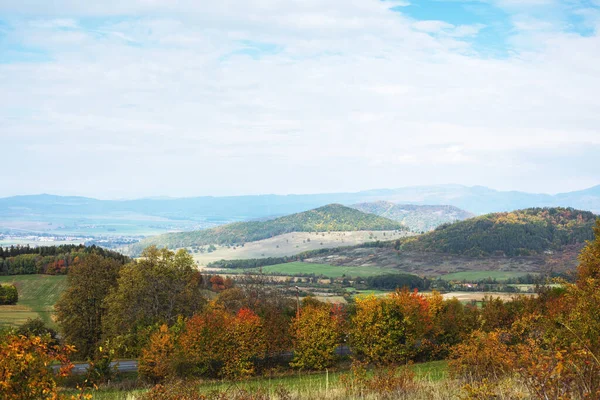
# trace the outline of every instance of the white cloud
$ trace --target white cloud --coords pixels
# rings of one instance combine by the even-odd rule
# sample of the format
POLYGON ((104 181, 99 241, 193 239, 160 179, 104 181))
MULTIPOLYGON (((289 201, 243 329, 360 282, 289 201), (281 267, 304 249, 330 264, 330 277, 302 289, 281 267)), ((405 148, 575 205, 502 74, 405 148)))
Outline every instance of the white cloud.
MULTIPOLYGON (((11 2, 0 0, 0 12, 36 14, 15 18, 8 39, 48 52, 52 62, 0 64, 0 138, 11 145, 4 165, 20 165, 19 174, 0 172, 6 192, 55 192, 122 197, 168 194, 174 195, 328 191, 449 182, 551 190, 571 183, 569 176, 540 177, 548 159, 536 158, 534 171, 526 155, 533 150, 552 154, 558 149, 600 146, 600 117, 595 106, 600 88, 600 42, 597 36, 584 37, 555 31, 527 33, 527 52, 515 41, 515 53, 501 60, 482 57, 461 38, 476 35, 483 25, 456 26, 439 21, 413 21, 387 9, 397 3, 374 1, 308 0, 284 2, 269 0, 241 2, 152 1, 84 2, 66 0, 42 3, 34 10, 32 1, 11 2), (133 12, 134 18, 107 19, 91 29, 81 15, 116 15, 133 12), (53 18, 61 8, 67 20, 53 18)), ((600 176, 600 168, 581 172, 579 183, 600 176)))

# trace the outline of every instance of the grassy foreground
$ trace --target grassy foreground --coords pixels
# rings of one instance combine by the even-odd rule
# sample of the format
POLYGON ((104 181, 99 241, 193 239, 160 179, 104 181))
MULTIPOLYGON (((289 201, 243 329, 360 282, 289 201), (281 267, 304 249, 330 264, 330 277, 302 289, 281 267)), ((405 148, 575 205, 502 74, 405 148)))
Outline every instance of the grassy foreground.
MULTIPOLYGON (((298 372, 291 375, 255 378, 239 382, 221 381, 202 381, 185 383, 186 386, 196 386, 195 393, 209 396, 217 392, 226 392, 232 396, 224 398, 236 398, 235 394, 241 391, 267 394, 268 398, 277 399, 282 398, 282 393, 286 392, 295 398, 301 399, 308 398, 314 399, 323 398, 342 399, 338 395, 344 391, 343 383, 339 378, 348 371, 337 372, 304 373, 298 372)), ((149 389, 145 388, 131 388, 131 383, 120 382, 113 386, 103 387, 92 393, 94 400, 134 400, 144 394, 149 389)), ((419 382, 441 384, 447 379, 447 361, 434 361, 411 366, 419 382)))
POLYGON ((53 313, 53 307, 62 292, 66 287, 66 276, 36 275, 17 275, 13 276, 0 276, 0 283, 11 283, 16 285, 20 299, 16 305, 6 305, 0 306, 0 326, 18 326, 25 322, 28 318, 35 318, 40 317, 48 326, 55 327, 52 317, 53 313))

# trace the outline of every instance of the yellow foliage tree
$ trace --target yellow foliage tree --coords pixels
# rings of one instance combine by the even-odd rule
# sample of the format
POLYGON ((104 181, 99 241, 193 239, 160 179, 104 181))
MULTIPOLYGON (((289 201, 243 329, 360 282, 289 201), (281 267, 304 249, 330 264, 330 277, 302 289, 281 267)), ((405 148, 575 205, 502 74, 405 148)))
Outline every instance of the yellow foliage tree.
POLYGON ((58 376, 68 376, 73 366, 67 357, 75 350, 72 346, 58 347, 49 344, 49 337, 8 335, 0 340, 0 398, 7 400, 24 400, 57 399, 59 395, 54 374, 49 367, 52 363, 57 362, 61 364, 58 376))

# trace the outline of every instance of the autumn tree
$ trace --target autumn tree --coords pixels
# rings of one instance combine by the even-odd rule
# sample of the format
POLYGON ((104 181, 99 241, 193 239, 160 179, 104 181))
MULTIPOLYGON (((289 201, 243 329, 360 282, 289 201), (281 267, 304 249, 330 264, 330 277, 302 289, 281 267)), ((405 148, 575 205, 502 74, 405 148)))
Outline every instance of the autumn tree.
POLYGON ((356 357, 370 363, 381 364, 387 364, 404 363, 417 355, 421 348, 423 341, 432 331, 434 314, 430 308, 430 304, 427 298, 419 293, 406 290, 398 290, 394 293, 382 298, 371 296, 356 299, 356 312, 351 321, 350 336, 350 343, 356 357))
POLYGON ((120 261, 110 258, 105 258, 97 254, 90 254, 76 262, 70 267, 67 278, 68 285, 55 306, 57 320, 66 342, 75 345, 79 357, 86 358, 92 357, 97 349, 103 335, 102 324, 107 311, 104 302, 107 293, 116 286, 119 270, 122 266, 120 261))
POLYGON ((335 313, 331 306, 327 304, 309 304, 303 306, 298 315, 292 321, 290 332, 292 336, 294 352, 294 357, 290 365, 298 369, 321 370, 330 367, 335 364, 337 359, 336 350, 341 341, 341 329, 342 323, 339 314, 335 313))
POLYGON ((203 312, 194 316, 188 320, 179 340, 179 345, 184 367, 194 375, 227 377, 231 379, 235 379, 254 374, 255 370, 254 361, 264 355, 266 344, 261 318, 250 310, 242 307, 235 315, 217 305, 213 305, 203 312))
POLYGON ((150 338, 148 344, 142 349, 139 361, 139 372, 141 376, 154 383, 158 383, 174 373, 174 358, 176 350, 175 343, 175 335, 171 332, 166 324, 162 324, 158 331, 154 332, 150 338))
POLYGON ((600 280, 600 218, 597 219, 595 227, 593 228, 595 235, 595 240, 589 241, 580 254, 579 258, 578 275, 578 280, 581 285, 585 285, 588 279, 600 280))
POLYGON ((61 365, 58 374, 63 377, 69 374, 73 366, 69 361, 68 356, 74 350, 72 346, 59 347, 49 344, 50 337, 9 335, 0 339, 0 398, 8 400, 26 400, 57 399, 59 395, 57 385, 53 371, 49 367, 53 362, 61 365))
POLYGON ((250 309, 261 318, 266 344, 264 357, 266 362, 276 362, 280 355, 291 347, 291 339, 289 330, 291 319, 295 313, 296 305, 294 300, 284 295, 280 290, 268 286, 263 276, 248 276, 243 278, 238 286, 222 291, 216 299, 216 303, 232 313, 236 313, 243 308, 250 309))
POLYGON ((129 347, 132 356, 149 336, 148 327, 165 323, 169 325, 174 324, 179 316, 190 317, 203 308, 206 302, 202 292, 202 277, 195 266, 192 256, 182 249, 175 253, 169 250, 150 247, 144 251, 140 260, 126 265, 120 270, 116 286, 111 289, 104 303, 107 309, 107 315, 103 322, 103 327, 108 337, 121 337, 129 347))

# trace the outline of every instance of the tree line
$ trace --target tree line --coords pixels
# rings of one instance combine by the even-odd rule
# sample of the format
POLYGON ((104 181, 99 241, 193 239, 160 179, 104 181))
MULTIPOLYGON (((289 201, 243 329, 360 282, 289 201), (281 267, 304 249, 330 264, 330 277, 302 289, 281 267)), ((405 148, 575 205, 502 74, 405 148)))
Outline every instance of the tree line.
POLYGON ((120 253, 95 246, 73 245, 61 245, 59 246, 43 246, 39 247, 19 246, 13 246, 3 249, 0 258, 0 275, 44 274, 53 275, 59 275, 67 273, 71 265, 90 254, 96 254, 102 257, 116 260, 120 263, 126 263, 130 259, 120 253))

